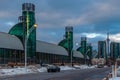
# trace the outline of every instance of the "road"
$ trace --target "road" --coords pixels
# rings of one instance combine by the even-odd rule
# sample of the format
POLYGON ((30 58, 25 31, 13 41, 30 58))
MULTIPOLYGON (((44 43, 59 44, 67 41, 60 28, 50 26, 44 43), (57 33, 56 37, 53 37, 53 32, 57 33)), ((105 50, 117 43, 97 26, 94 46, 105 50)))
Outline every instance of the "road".
POLYGON ((63 71, 56 73, 46 73, 48 72, 40 73, 29 74, 23 75, 10 76, 4 77, 0 77, 0 80, 102 80, 105 76, 106 78, 107 74, 111 71, 111 68, 93 68, 95 69, 90 69, 76 70, 71 70, 63 71))

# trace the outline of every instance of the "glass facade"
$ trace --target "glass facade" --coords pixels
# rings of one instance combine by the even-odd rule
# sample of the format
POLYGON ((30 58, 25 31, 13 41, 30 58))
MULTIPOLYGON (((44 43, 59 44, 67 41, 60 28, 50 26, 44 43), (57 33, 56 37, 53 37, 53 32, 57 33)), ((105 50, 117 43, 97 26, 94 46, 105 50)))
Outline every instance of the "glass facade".
POLYGON ((14 50, 10 49, 0 48, 0 64, 6 64, 10 62, 20 63, 18 62, 23 63, 24 61, 24 56, 23 51, 19 50, 14 50))
MULTIPOLYGON (((36 63, 40 63, 42 61, 44 63, 60 63, 58 64, 65 63, 69 63, 69 57, 64 55, 59 55, 51 53, 36 52, 36 57, 33 57, 36 59, 30 60, 32 59, 28 58, 28 64, 36 63)), ((24 51, 20 50, 16 50, 10 49, 0 48, 0 64, 8 64, 9 62, 13 62, 17 64, 22 63, 24 63, 24 51)), ((73 57, 74 64, 75 63, 83 63, 83 59, 75 57, 73 57)))
POLYGON ((106 41, 99 41, 98 44, 98 58, 106 58, 106 41))
POLYGON ((114 60, 115 60, 120 57, 119 53, 120 55, 120 43, 112 42, 111 41, 110 48, 110 57, 114 60))
POLYGON ((44 63, 68 63, 69 61, 69 60, 68 56, 60 55, 48 53, 43 53, 37 52, 36 56, 37 55, 36 59, 37 57, 37 63, 43 62, 44 63))

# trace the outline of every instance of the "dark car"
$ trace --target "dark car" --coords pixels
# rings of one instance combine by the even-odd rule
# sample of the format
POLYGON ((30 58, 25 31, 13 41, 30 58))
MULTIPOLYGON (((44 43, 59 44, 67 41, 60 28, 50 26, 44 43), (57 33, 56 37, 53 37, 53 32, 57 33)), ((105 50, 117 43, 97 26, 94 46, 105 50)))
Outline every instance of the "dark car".
POLYGON ((47 72, 60 72, 60 67, 55 65, 51 65, 47 67, 47 72))

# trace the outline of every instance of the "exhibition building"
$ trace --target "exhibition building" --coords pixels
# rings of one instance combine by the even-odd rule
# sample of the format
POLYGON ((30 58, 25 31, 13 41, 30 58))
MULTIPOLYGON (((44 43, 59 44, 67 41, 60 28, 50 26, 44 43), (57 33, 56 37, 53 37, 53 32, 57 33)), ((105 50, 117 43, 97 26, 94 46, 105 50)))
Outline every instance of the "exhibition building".
POLYGON ((20 63, 24 63, 25 61, 25 56, 27 56, 27 63, 41 63, 39 62, 48 63, 70 63, 70 62, 72 58, 72 62, 76 63, 80 63, 80 64, 84 63, 84 58, 89 59, 89 56, 85 57, 79 50, 73 50, 73 27, 69 26, 68 25, 65 29, 65 36, 66 38, 58 43, 59 44, 54 44, 38 40, 36 40, 36 30, 37 28, 35 16, 35 5, 31 3, 24 3, 22 6, 22 16, 19 17, 19 22, 12 27, 9 31, 8 33, 0 32, 0 64, 6 64, 10 62, 20 63))

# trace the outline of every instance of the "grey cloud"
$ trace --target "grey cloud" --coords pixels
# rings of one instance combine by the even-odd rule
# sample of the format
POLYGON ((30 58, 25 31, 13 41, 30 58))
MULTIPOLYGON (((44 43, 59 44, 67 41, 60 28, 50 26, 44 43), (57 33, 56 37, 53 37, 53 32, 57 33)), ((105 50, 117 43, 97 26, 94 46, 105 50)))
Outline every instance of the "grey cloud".
MULTIPOLYGON (((20 14, 21 16, 21 7, 22 3, 27 2, 31 2, 35 4, 36 6, 36 19, 38 26, 40 30, 37 31, 38 37, 36 38, 47 41, 49 39, 46 37, 51 36, 50 41, 55 41, 55 42, 62 39, 63 37, 64 31, 64 27, 72 23, 78 23, 78 25, 73 25, 74 29, 74 33, 80 33, 80 34, 85 32, 92 33, 101 33, 106 34, 107 30, 112 34, 114 34, 119 33, 119 29, 120 23, 119 25, 120 19, 120 7, 119 9, 120 0, 61 0, 63 1, 59 0, 12 0, 12 2, 9 1, 11 0, 1 0, 0 3, 0 12, 5 12, 8 13, 4 16, 0 13, 0 19, 1 17, 0 24, 0 28, 4 28, 4 30, 0 30, 1 31, 8 31, 9 27, 10 28, 12 27, 7 25, 2 24, 10 21, 18 23, 17 22, 17 18, 20 14), (58 31, 58 36, 54 35, 52 35, 48 34, 52 32, 53 30, 56 34, 58 31), (47 14, 44 16, 40 15, 44 13, 47 14), (43 31, 42 34, 39 32, 43 31), (70 23, 68 22, 71 21, 70 23), (80 24, 83 23, 85 24, 80 24), (2 27, 3 26, 5 27, 2 27)), ((92 40, 94 43, 94 40, 99 40, 99 38, 97 38, 92 40)))
POLYGON ((48 4, 51 10, 56 12, 65 13, 69 15, 70 14, 75 16, 75 14, 83 13, 83 11, 87 9, 90 4, 91 6, 92 0, 91 1, 89 0, 66 0, 62 1, 58 0, 48 0, 48 4))

